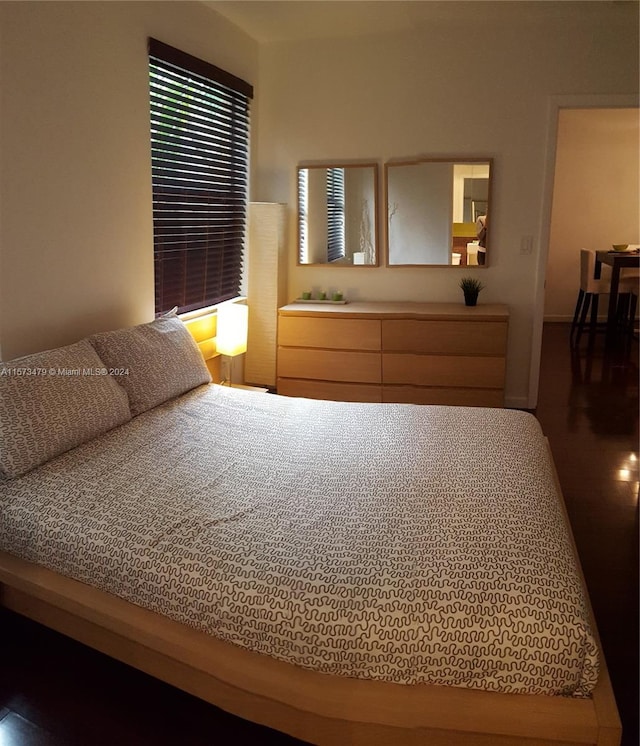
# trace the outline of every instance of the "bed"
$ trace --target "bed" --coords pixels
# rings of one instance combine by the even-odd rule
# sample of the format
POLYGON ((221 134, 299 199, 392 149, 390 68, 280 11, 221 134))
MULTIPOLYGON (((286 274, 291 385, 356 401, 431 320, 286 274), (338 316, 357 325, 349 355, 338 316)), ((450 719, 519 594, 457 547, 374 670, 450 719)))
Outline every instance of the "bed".
POLYGON ((179 318, 164 318, 138 327, 99 334, 69 346, 0 366, 0 583, 2 604, 171 683, 233 713, 317 744, 618 744, 620 739, 619 719, 548 448, 535 417, 527 413, 496 409, 343 403, 263 395, 213 384, 198 348, 179 318))

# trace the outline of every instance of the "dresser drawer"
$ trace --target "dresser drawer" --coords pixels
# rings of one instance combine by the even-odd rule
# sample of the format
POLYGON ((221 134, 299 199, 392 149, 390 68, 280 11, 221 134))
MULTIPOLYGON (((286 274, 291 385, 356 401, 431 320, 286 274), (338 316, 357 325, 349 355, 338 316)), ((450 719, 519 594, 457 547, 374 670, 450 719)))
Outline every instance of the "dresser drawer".
POLYGON ((381 373, 380 354, 372 352, 363 352, 324 350, 288 347, 278 347, 278 378, 294 378, 365 383, 381 383, 381 373))
POLYGON ((406 319, 390 320, 384 319, 382 323, 382 351, 412 352, 451 355, 488 355, 501 356, 505 354, 507 337, 507 323, 502 321, 488 321, 422 320, 406 319))
POLYGON ((408 384, 418 386, 462 387, 477 388, 493 388, 500 389, 504 388, 505 361, 502 357, 427 355, 392 353, 383 353, 383 384, 408 384))
POLYGON ((432 405, 504 407, 504 394, 502 389, 460 388, 388 385, 383 387, 383 403, 407 403, 432 405))
POLYGON ((382 402, 382 386, 374 384, 364 384, 342 383, 326 381, 317 381, 302 379, 279 378, 277 384, 277 393, 281 395, 339 401, 362 402, 371 402, 378 403, 382 402))
POLYGON ((351 319, 335 319, 304 317, 291 317, 281 316, 279 320, 278 333, 278 346, 306 347, 349 350, 366 350, 375 351, 380 349, 381 329, 381 322, 377 320, 351 319))

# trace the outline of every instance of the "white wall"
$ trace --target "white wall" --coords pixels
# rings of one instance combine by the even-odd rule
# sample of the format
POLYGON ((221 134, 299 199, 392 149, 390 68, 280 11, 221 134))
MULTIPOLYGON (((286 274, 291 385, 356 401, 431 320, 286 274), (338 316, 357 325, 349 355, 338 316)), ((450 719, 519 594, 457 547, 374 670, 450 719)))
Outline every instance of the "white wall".
POLYGON ((215 64, 256 85, 258 68, 258 44, 202 4, 189 2, 0 2, 0 67, 2 119, 0 138, 0 335, 4 359, 72 342, 91 332, 152 320, 154 300, 150 162, 147 37, 152 36, 215 64))
MULTIPOLYGON (((638 5, 630 3, 498 3, 483 3, 483 21, 465 16, 464 6, 441 21, 407 31, 378 36, 274 43, 260 47, 260 74, 257 190, 260 200, 287 202, 294 216, 296 167, 300 161, 385 160, 419 155, 493 157, 490 267, 462 271, 480 276, 485 287, 480 301, 507 303, 511 308, 506 399, 512 406, 531 406, 529 387, 538 252, 543 218, 549 99, 558 94, 636 93, 638 88, 638 5), (534 236, 534 254, 520 254, 521 237, 534 236)), ((461 299, 460 270, 452 268, 326 268, 296 266, 295 229, 291 220, 290 242, 289 295, 292 300, 305 288, 339 286, 350 299, 449 301, 461 299)))
MULTIPOLYGON (((562 109, 559 116, 555 178, 545 293, 545 321, 566 321, 572 319, 579 287, 579 256, 581 248, 608 249, 615 243, 640 244, 640 119, 638 109, 562 109)), ((606 315, 606 303, 600 303, 600 310, 606 315)))

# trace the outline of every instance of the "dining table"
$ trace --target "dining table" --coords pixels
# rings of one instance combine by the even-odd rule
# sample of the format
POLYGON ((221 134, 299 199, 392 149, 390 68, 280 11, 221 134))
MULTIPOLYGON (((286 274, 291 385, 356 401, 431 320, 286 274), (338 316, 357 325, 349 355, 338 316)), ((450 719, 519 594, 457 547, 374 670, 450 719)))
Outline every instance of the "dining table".
POLYGON ((627 268, 640 268, 640 252, 637 248, 631 251, 610 251, 602 250, 596 251, 595 270, 594 275, 596 280, 601 277, 602 265, 605 264, 612 268, 607 319, 606 335, 608 340, 614 339, 616 330, 616 312, 618 300, 618 292, 621 270, 627 268))

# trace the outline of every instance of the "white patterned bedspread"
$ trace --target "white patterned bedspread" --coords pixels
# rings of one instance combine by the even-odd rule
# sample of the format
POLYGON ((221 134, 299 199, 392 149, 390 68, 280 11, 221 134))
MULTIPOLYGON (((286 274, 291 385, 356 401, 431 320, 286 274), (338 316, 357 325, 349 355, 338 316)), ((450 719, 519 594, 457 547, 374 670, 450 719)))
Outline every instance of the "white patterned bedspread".
POLYGON ((500 691, 587 696, 598 675, 597 654, 543 436, 533 415, 500 409, 325 402, 268 395, 206 385, 153 410, 15 480, 0 484, 0 548, 233 643, 287 662, 326 673, 411 684, 421 682, 500 691))

